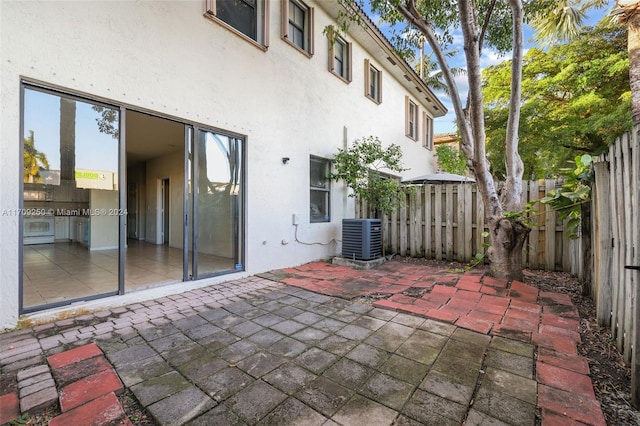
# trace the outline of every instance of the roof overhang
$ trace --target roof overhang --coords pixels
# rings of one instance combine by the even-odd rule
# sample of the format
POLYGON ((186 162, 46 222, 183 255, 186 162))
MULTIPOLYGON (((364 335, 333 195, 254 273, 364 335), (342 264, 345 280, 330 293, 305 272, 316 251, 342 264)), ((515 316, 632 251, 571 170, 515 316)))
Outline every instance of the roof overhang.
POLYGON ((384 65, 385 69, 391 74, 421 103, 426 106, 434 117, 441 117, 447 113, 447 109, 411 66, 396 54, 390 42, 361 8, 354 1, 343 7, 337 0, 320 0, 317 4, 335 20, 339 15, 340 11, 344 11, 347 7, 361 18, 361 25, 354 22, 349 26, 348 33, 360 44, 380 63, 384 65))

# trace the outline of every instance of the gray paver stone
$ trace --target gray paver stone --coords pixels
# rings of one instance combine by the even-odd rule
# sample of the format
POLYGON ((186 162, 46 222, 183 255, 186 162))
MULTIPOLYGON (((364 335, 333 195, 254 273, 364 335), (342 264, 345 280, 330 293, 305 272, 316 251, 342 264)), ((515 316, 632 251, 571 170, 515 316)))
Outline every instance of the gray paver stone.
POLYGON ((354 395, 331 419, 342 425, 347 426, 359 426, 363 425, 372 426, 386 426, 391 425, 398 414, 398 412, 359 395, 354 395))
POLYGON ((296 358, 296 362, 308 370, 314 372, 312 373, 320 374, 339 358, 335 355, 318 348, 313 347, 296 358))
POLYGON ((346 388, 324 377, 319 377, 310 383, 296 394, 296 397, 324 415, 330 417, 352 396, 353 392, 346 388))
POLYGON ((472 397, 473 393, 475 387, 455 382, 450 377, 433 370, 425 378, 421 383, 420 388, 443 398, 457 402, 464 405, 468 405, 472 397))
POLYGON ((237 364, 237 366, 248 374, 255 378, 259 378, 286 362, 286 359, 264 352, 259 352, 247 358, 246 358, 237 364))
POLYGON ((390 355, 388 352, 363 343, 361 343, 348 353, 346 357, 354 361, 361 363, 370 367, 375 368, 379 366, 387 360, 390 355))
POLYGON ((456 329, 456 326, 452 324, 448 324, 440 321, 436 321, 428 319, 418 327, 421 330, 432 332, 430 333, 440 334, 444 336, 451 336, 456 329))
POLYGON ((49 407, 58 401, 58 393, 55 387, 48 387, 37 392, 26 396, 26 397, 20 399, 20 408, 21 412, 36 412, 39 410, 49 407))
POLYGON ((325 376, 333 380, 350 389, 357 390, 374 374, 374 370, 361 364, 345 358, 342 358, 325 371, 324 376, 325 376))
POLYGON ((305 386, 317 377, 317 376, 298 366, 291 363, 287 363, 277 368, 261 378, 275 387, 290 395, 293 394, 305 386))
POLYGON ((125 365, 146 358, 155 356, 158 354, 152 348, 145 344, 143 345, 136 345, 128 348, 113 352, 107 351, 106 355, 110 362, 116 366, 125 365))
POLYGON ((320 341, 328 337, 328 333, 311 327, 308 327, 304 329, 297 332, 290 337, 299 340, 303 342, 312 344, 320 341))
POLYGON ((189 383, 185 378, 175 371, 170 372, 160 376, 151 378, 145 381, 135 385, 130 388, 142 405, 146 407, 160 400, 177 393, 189 387, 189 383))
POLYGON ((52 374, 46 374, 49 378, 30 384, 32 385, 24 386, 19 382, 19 389, 20 387, 19 394, 20 398, 24 398, 28 395, 33 394, 45 389, 50 388, 55 388, 55 383, 51 375, 52 374))
POLYGON ((298 341, 289 337, 285 337, 272 345, 267 349, 271 354, 282 356, 289 358, 295 357, 303 352, 310 347, 306 344, 298 341))
POLYGON ((191 386, 177 393, 159 401, 147 407, 152 416, 163 426, 175 426, 182 425, 186 422, 213 408, 216 404, 213 400, 197 388, 195 386, 191 386))
POLYGON ((49 372, 49 366, 45 364, 39 365, 22 370, 17 373, 16 378, 18 381, 22 381, 34 376, 49 372))
POLYGON ((247 321, 229 328, 228 329, 229 332, 242 338, 250 336, 264 329, 263 327, 251 321, 247 321))
POLYGON ((487 366, 495 367, 495 368, 513 373, 529 379, 533 379, 533 358, 522 356, 500 350, 490 349, 489 348, 485 362, 487 366))
POLYGON ((325 425, 327 418, 295 398, 289 398, 276 408, 257 425, 290 426, 298 425, 311 426, 318 426, 325 425))
POLYGON ((422 380, 429 370, 429 366, 398 355, 394 354, 379 368, 380 371, 400 380, 417 386, 422 380))
POLYGON ((216 357, 208 353, 205 354, 205 355, 192 359, 176 367, 183 375, 192 381, 196 381, 197 379, 209 376, 227 367, 229 363, 224 360, 216 357))
POLYGON ((505 394, 491 390, 484 386, 481 386, 474 400, 473 408, 485 414, 510 424, 526 426, 535 424, 535 405, 529 404, 505 394))
POLYGON ((204 390, 215 400, 219 402, 225 399, 239 391, 255 381, 252 377, 248 375, 239 369, 234 367, 228 367, 208 377, 197 380, 196 383, 204 390))
POLYGON ((380 373, 376 373, 365 385, 360 392, 369 398, 397 410, 401 409, 410 396, 414 389, 414 386, 384 374, 380 373))
POLYGON ((236 363, 245 358, 250 356, 258 351, 258 346, 248 341, 245 340, 241 340, 219 351, 218 354, 220 357, 232 363, 236 363))
POLYGON ((455 424, 460 425, 467 411, 467 406, 445 399, 433 394, 418 389, 416 390, 403 409, 403 413, 412 418, 428 425, 455 424))
POLYGON ((262 381, 258 380, 253 383, 230 398, 227 403, 231 409, 239 415, 244 420, 250 423, 255 423, 266 415, 287 398, 287 396, 272 386, 262 381))
POLYGON ((465 425, 472 426, 509 426, 508 424, 503 422, 488 415, 480 412, 474 409, 471 409, 468 414, 465 425))
POLYGON ((496 369, 492 367, 488 367, 481 387, 485 387, 492 390, 506 394, 530 404, 536 405, 537 400, 537 382, 512 373, 496 369))
POLYGON ((268 328, 274 330, 286 335, 290 335, 306 327, 306 325, 289 319, 273 325, 268 328))
POLYGON ((490 344, 490 348, 500 350, 522 356, 529 357, 533 357, 534 350, 534 346, 530 344, 498 336, 494 336, 490 344))

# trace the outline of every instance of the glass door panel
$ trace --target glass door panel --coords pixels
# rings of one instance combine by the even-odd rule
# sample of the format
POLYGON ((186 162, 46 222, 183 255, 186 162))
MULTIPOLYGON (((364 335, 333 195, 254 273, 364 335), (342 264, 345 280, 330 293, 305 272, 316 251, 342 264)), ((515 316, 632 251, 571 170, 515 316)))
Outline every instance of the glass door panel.
POLYGON ((22 311, 32 311, 40 308, 67 304, 77 300, 93 298, 118 291, 119 271, 119 222, 120 208, 118 180, 119 160, 119 110, 72 97, 24 87, 23 120, 24 125, 23 146, 24 167, 23 172, 23 247, 23 290, 22 311))
POLYGON ((194 182, 196 182, 194 201, 194 241, 196 257, 194 268, 194 277, 200 277, 225 272, 243 269, 241 250, 242 231, 241 227, 242 209, 242 139, 204 130, 199 130, 196 139, 194 169, 194 182))

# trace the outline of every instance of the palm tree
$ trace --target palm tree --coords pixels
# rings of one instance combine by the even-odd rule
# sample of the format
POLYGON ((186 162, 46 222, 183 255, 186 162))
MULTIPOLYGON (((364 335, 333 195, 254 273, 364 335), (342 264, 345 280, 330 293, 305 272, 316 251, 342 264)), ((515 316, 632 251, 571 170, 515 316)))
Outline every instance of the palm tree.
POLYGON ((49 165, 45 154, 39 151, 35 147, 34 133, 31 129, 29 132, 29 136, 24 138, 24 173, 23 178, 25 183, 42 183, 42 178, 40 174, 40 170, 49 170, 49 165))
POLYGON ((628 42, 629 70, 631 91, 632 103, 632 116, 634 125, 640 123, 640 1, 616 0, 616 6, 612 12, 612 15, 617 17, 620 23, 627 26, 628 30, 628 42))

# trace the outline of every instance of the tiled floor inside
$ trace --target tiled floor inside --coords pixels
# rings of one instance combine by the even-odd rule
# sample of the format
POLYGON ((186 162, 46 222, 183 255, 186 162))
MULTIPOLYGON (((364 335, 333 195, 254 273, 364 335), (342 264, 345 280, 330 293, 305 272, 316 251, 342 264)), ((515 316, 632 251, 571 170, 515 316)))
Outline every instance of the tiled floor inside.
MULTIPOLYGON (((76 242, 63 242, 61 243, 30 245, 24 246, 23 263, 23 278, 24 304, 26 308, 118 291, 118 250, 109 250, 91 251, 76 242)), ((183 249, 133 240, 129 240, 125 255, 125 291, 136 290, 153 286, 178 282, 182 280, 183 270, 183 249)), ((233 269, 233 259, 199 253, 198 261, 199 275, 233 269)))

